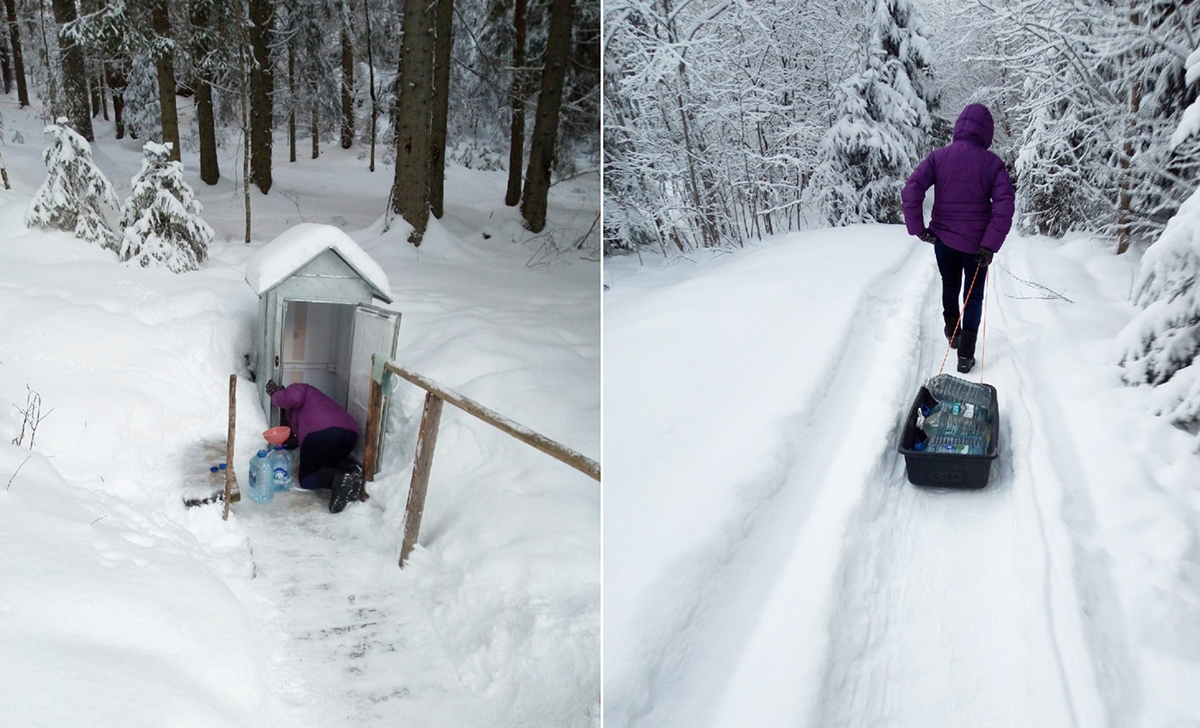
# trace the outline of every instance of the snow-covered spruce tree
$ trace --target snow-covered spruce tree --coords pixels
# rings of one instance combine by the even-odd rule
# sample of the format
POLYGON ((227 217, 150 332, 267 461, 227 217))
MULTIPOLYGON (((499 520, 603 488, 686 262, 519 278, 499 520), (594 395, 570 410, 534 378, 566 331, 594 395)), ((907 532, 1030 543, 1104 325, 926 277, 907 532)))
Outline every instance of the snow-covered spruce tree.
POLYGON ((820 147, 821 161, 813 178, 814 198, 830 224, 842 225, 860 222, 900 222, 900 191, 906 179, 928 150, 933 127, 931 112, 938 104, 929 71, 930 48, 922 33, 921 19, 914 0, 867 0, 868 20, 864 67, 841 84, 836 93, 834 121, 820 147))
MULTIPOLYGON (((1134 290, 1134 303, 1143 309, 1118 336, 1125 381, 1130 384, 1148 383, 1157 387, 1155 398, 1158 411, 1180 425, 1200 421, 1200 368, 1195 361, 1200 349, 1200 245, 1200 192, 1199 188, 1183 204, 1167 224, 1163 233, 1143 256, 1134 290)), ((1171 148, 1178 148, 1187 138, 1200 131, 1200 101, 1190 104, 1170 142, 1171 148)), ((1186 78, 1190 84, 1200 79, 1200 49, 1188 56, 1186 78)))
POLYGON ((110 182, 92 161, 90 145, 84 138, 69 127, 65 118, 59 117, 58 123, 47 125, 45 132, 51 139, 51 144, 42 155, 48 170, 47 178, 34 196, 26 215, 26 225, 30 227, 53 228, 72 231, 77 238, 96 243, 107 249, 117 251, 117 237, 108 225, 103 208, 117 208, 118 202, 110 182))
POLYGON ((164 265, 176 273, 197 270, 207 257, 207 250, 214 237, 213 231, 200 216, 203 207, 195 198, 193 190, 183 179, 182 163, 170 160, 170 145, 146 142, 141 170, 133 179, 133 190, 122 209, 121 222, 124 232, 119 251, 121 261, 135 260, 143 266, 164 265))

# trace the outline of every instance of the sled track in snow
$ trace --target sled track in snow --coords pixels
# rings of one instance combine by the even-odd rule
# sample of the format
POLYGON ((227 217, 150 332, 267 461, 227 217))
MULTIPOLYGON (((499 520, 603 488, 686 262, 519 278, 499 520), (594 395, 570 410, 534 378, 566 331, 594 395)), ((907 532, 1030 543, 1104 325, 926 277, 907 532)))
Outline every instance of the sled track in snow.
MULTIPOLYGON (((907 482, 903 457, 895 452, 899 424, 882 458, 879 482, 867 490, 852 520, 842 555, 840 602, 830 626, 831 640, 816 719, 803 725, 834 726, 891 725, 994 726, 1027 725, 1088 726, 1126 724, 1139 700, 1138 681, 1121 635, 1104 634, 1098 625, 1120 623, 1115 616, 1094 621, 1083 617, 1118 609, 1100 557, 1079 558, 1093 526, 1082 464, 1061 406, 1055 401, 1035 401, 1032 380, 1043 375, 1030 333, 1038 325, 1003 304, 997 290, 990 293, 986 380, 999 388, 1001 450, 985 490, 967 491, 917 488, 907 482), (1091 662, 1095 651, 1103 653, 1106 670, 1096 676, 1091 662)), ((905 411, 923 379, 937 373, 945 348, 936 282, 921 302, 921 360, 909 377, 905 411)), ((1004 288, 1006 281, 999 275, 991 283, 1004 288)), ((953 352, 946 368, 953 373, 953 352)))
POLYGON ((863 404, 906 385, 908 367, 897 367, 887 354, 918 326, 909 298, 920 298, 928 284, 924 247, 916 247, 893 268, 876 277, 856 306, 839 358, 827 368, 822 389, 803 401, 805 409, 779 424, 786 434, 779 452, 736 488, 745 499, 720 539, 675 567, 669 589, 694 594, 685 611, 671 615, 671 629, 659 641, 644 690, 647 701, 635 714, 606 713, 606 720, 638 726, 771 725, 779 714, 801 716, 811 709, 812 696, 801 695, 789 681, 796 659, 814 676, 822 666, 811 642, 813 626, 824 622, 825 603, 811 597, 827 590, 815 585, 832 578, 841 536, 837 524, 844 522, 864 484, 893 466, 890 459, 873 452, 865 458, 853 440, 874 443, 892 429, 892 420, 882 423, 874 413, 863 415, 863 404), (687 696, 670 695, 669 685, 687 685, 687 696), (857 375, 865 368, 873 372, 866 387, 857 375), (781 660, 787 667, 773 671, 781 660))

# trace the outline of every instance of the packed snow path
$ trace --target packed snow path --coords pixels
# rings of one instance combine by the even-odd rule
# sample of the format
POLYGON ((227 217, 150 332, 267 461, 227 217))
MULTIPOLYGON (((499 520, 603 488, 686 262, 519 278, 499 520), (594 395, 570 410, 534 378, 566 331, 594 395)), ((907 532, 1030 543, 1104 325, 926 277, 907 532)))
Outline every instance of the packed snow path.
MULTIPOLYGON (((382 526, 378 511, 368 502, 351 504, 339 515, 328 513, 328 491, 308 492, 296 490, 277 494, 270 504, 261 505, 248 500, 237 509, 248 530, 256 589, 280 610, 278 626, 285 632, 281 692, 292 695, 304 724, 318 726, 402 725, 418 719, 418 706, 430 699, 449 715, 461 711, 449 686, 459 686, 458 676, 432 626, 420 618, 424 609, 405 594, 401 572, 390 555, 395 539, 375 538, 382 526)), ((463 719, 484 718, 467 713, 463 719)))
MULTIPOLYGON (((835 322, 823 327, 793 318, 797 336, 838 327, 836 339, 813 342, 811 362, 791 360, 768 321, 755 322, 764 333, 762 368, 818 366, 817 386, 765 413, 781 415, 765 443, 738 453, 746 474, 725 487, 740 494, 716 528, 690 537, 698 546, 668 561, 658 604, 641 607, 614 587, 623 561, 618 545, 606 564, 609 715, 622 725, 973 726, 1047 725, 1076 726, 1193 724, 1200 717, 1190 698, 1200 677, 1200 634, 1183 625, 1196 614, 1194 503, 1181 514, 1162 471, 1180 451, 1178 439, 1159 443, 1151 460, 1131 442, 1161 438, 1160 420, 1146 428, 1099 425, 1130 391, 1100 392, 1114 378, 1106 346, 1130 315, 1112 270, 1062 266, 1057 242, 1015 239, 996 260, 989 296, 984 377, 999 390, 1001 454, 982 492, 916 488, 907 482, 904 460, 896 451, 903 415, 924 378, 937 373, 945 353, 936 272, 928 246, 914 244, 888 250, 859 242, 854 258, 886 260, 869 279, 849 282, 822 313, 835 322), (641 652, 646 668, 629 667, 638 647, 623 643, 622 624, 653 647, 641 652), (1052 299, 1030 281, 1054 281, 1072 300, 1052 299)), ((606 481, 606 523, 624 521, 620 480, 606 481)), ((815 276, 759 261, 759 268, 796 276, 795 299, 802 299, 815 276)), ((617 335, 606 337, 606 372, 628 329, 618 315, 617 335)), ((619 432, 623 413, 611 403, 605 429, 619 432)), ((620 441, 606 446, 608 462, 622 463, 620 441)), ((790 316, 786 308, 766 306, 763 319, 790 316)), ((726 333, 722 320, 709 318, 714 339, 726 333)), ((708 286, 723 273, 708 271, 708 286)))

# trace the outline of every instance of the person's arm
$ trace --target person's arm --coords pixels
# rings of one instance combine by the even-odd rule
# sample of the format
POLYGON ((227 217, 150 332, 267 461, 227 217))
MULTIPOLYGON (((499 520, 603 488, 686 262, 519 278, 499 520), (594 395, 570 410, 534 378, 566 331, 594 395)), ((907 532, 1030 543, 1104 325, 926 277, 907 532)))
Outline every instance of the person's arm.
POLYGON ((289 410, 294 408, 303 403, 307 395, 307 385, 301 383, 297 383, 277 390, 270 396, 272 404, 282 409, 289 410))
POLYGON ((994 253, 1000 249, 1010 229, 1015 211, 1015 193, 1005 166, 1002 162, 997 165, 998 169, 993 182, 992 199, 992 213, 988 226, 985 231, 981 243, 981 248, 990 250, 994 253))
POLYGON ((923 210, 926 191, 935 183, 935 173, 932 154, 923 160, 909 178, 902 191, 902 209, 907 231, 910 235, 921 236, 927 229, 924 221, 923 210))

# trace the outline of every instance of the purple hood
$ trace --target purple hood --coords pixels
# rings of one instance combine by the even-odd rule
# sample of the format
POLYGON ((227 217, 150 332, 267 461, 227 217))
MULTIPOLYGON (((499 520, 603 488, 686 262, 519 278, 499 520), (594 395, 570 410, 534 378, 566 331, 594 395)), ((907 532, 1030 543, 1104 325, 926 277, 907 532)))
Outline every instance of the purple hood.
POLYGON ((902 191, 903 210, 907 231, 913 235, 920 235, 926 228, 923 215, 924 198, 929 187, 935 186, 935 198, 929 228, 949 247, 971 254, 977 253, 982 246, 996 252, 1000 249, 1010 228, 1015 208, 1015 193, 1002 160, 988 149, 993 141, 994 123, 989 110, 982 103, 965 106, 955 123, 952 144, 932 152, 911 175, 902 191))
POLYGON ((301 447, 307 434, 332 427, 336 427, 359 433, 358 423, 338 404, 315 387, 300 382, 276 391, 270 398, 274 405, 286 411, 290 425, 294 429, 301 447))

